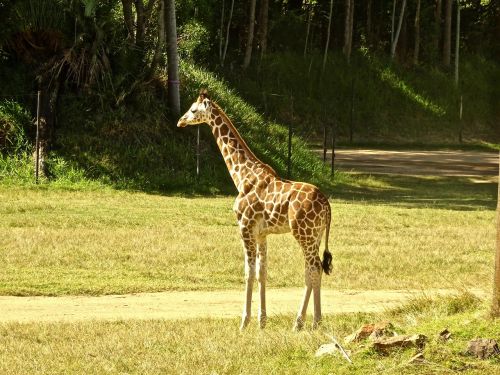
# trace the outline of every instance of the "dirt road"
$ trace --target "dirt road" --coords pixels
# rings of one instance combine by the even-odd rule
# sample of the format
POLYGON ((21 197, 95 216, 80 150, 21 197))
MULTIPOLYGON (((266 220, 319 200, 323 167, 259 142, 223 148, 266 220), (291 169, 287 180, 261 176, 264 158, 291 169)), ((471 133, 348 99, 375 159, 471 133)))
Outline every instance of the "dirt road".
MULTIPOLYGON (((441 176, 480 177, 491 179, 498 175, 498 153, 494 152, 472 151, 395 151, 364 149, 337 149, 335 153, 335 163, 340 170, 376 174, 428 175, 441 176)), ((328 160, 331 160, 331 150, 327 155, 328 160)), ((322 156, 322 150, 315 150, 318 154, 322 156)))
MULTIPOLYGON (((49 297, 0 297, 0 323, 15 322, 67 322, 97 320, 105 320, 109 321, 131 319, 185 319, 206 317, 219 318, 232 318, 240 316, 244 295, 243 290, 168 292, 102 296, 97 297, 79 296, 49 297)), ((378 312, 399 305, 413 296, 423 295, 422 291, 413 290, 407 291, 382 290, 364 291, 346 291, 322 290, 322 309, 324 314, 359 312, 378 312)), ((288 288, 286 289, 270 289, 267 294, 268 316, 287 313, 296 313, 302 294, 302 288, 288 288)), ((457 292, 452 289, 424 291, 426 295, 449 295, 457 292)), ((253 314, 257 317, 258 293, 254 293, 253 314)), ((485 296, 482 291, 473 291, 480 296, 485 296)))

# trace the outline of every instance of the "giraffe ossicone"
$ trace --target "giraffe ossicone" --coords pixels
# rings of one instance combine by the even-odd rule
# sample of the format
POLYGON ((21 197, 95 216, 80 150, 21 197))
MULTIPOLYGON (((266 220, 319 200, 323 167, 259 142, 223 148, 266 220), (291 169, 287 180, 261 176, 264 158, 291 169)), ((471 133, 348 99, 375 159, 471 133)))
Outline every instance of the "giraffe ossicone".
POLYGON ((305 291, 293 329, 299 330, 303 328, 309 300, 312 292, 314 301, 314 316, 313 327, 317 326, 321 319, 321 306, 320 293, 322 272, 329 274, 331 270, 332 256, 328 249, 328 241, 331 218, 331 209, 328 200, 316 186, 307 183, 292 181, 280 178, 272 168, 258 159, 245 142, 221 108, 211 100, 206 90, 201 90, 197 99, 179 120, 177 126, 182 127, 207 123, 211 129, 229 172, 239 193, 232 208, 236 214, 244 250, 246 293, 242 320, 240 329, 244 329, 250 322, 253 283, 256 278, 259 284, 260 303, 258 317, 261 329, 265 326, 267 318, 266 311, 267 245, 266 238, 268 234, 291 232, 302 248, 305 262, 305 291), (325 232, 325 248, 322 262, 319 255, 319 246, 325 232))

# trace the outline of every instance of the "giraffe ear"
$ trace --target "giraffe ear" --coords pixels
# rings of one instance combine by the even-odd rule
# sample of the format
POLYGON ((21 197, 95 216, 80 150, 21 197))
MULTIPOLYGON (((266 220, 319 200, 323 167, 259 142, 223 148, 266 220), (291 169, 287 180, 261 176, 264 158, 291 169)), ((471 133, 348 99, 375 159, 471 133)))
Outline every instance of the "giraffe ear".
POLYGON ((210 99, 209 97, 208 90, 204 88, 203 87, 200 91, 199 95, 202 100, 206 99, 210 99))

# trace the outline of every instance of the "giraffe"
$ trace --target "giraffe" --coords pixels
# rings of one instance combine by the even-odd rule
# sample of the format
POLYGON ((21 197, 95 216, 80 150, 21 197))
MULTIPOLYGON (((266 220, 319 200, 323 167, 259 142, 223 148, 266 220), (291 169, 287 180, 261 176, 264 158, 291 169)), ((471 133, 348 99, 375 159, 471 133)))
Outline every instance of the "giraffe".
POLYGON ((307 183, 292 181, 280 178, 272 168, 258 159, 250 149, 227 116, 215 102, 211 101, 206 90, 201 90, 197 99, 179 120, 177 126, 182 127, 207 123, 211 129, 229 172, 239 193, 232 208, 236 214, 244 250, 246 295, 240 329, 244 330, 250 321, 253 284, 256 277, 259 284, 260 300, 258 318, 260 328, 264 328, 267 320, 266 307, 267 249, 266 236, 270 234, 291 232, 303 250, 305 271, 305 288, 301 304, 294 325, 294 330, 301 330, 304 326, 308 304, 312 291, 314 302, 314 313, 313 328, 317 327, 321 319, 320 291, 322 272, 329 274, 331 270, 332 256, 328 249, 328 241, 331 218, 331 209, 328 200, 316 186, 307 183), (319 255, 320 242, 325 231, 325 248, 322 262, 319 255))

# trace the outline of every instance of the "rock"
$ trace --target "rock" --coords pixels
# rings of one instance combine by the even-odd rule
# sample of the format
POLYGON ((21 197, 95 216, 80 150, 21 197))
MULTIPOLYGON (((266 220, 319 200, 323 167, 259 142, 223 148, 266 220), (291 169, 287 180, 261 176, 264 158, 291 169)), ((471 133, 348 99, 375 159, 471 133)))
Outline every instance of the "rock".
POLYGON ((337 347, 335 343, 328 343, 326 344, 322 344, 317 350, 315 354, 316 357, 319 357, 327 355, 331 355, 338 351, 337 347))
POLYGON ((315 356, 320 357, 326 355, 333 354, 337 352, 341 354, 348 362, 352 364, 352 361, 350 357, 350 351, 346 351, 334 336, 328 335, 332 341, 332 343, 324 344, 320 346, 316 352, 315 356))
POLYGON ((389 335, 393 336, 393 330, 392 332, 393 327, 390 322, 385 321, 373 324, 367 324, 362 326, 355 332, 348 336, 344 337, 344 342, 347 344, 354 342, 358 342, 370 337, 371 339, 375 339, 379 337, 389 335))
POLYGON ((333 342, 333 343, 322 344, 318 349, 315 354, 316 357, 321 357, 327 355, 333 355, 337 353, 341 354, 348 362, 353 363, 350 359, 350 351, 345 351, 337 342, 333 342))
POLYGON ((427 336, 420 334, 413 335, 401 335, 393 337, 388 338, 384 338, 374 341, 373 346, 374 349, 380 352, 386 352, 392 349, 397 348, 402 348, 415 347, 421 350, 425 345, 426 340, 427 342, 427 336))
POLYGON ((447 341, 449 340, 451 336, 451 332, 449 332, 447 328, 439 333, 439 339, 442 341, 447 341))
POLYGON ((419 352, 408 361, 408 363, 412 364, 416 364, 423 363, 425 360, 423 353, 419 352))
POLYGON ((469 341, 467 349, 466 354, 472 355, 478 358, 482 359, 486 359, 490 357, 495 356, 500 354, 500 350, 496 341, 492 339, 479 338, 474 340, 469 341))

